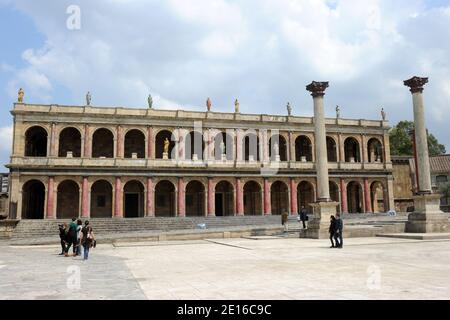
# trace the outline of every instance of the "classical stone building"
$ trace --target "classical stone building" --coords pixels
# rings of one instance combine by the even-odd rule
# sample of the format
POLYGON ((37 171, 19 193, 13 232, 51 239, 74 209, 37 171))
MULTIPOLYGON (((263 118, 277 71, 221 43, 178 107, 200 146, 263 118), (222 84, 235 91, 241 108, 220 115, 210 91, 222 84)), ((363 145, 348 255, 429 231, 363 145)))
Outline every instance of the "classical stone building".
POLYGON ((4 217, 8 216, 8 206, 9 186, 9 174, 1 173, 0 176, 0 217, 4 217))
MULTIPOLYGON (((316 200, 316 187, 314 119, 309 117, 250 114, 230 113, 80 106, 40 105, 16 103, 12 111, 14 122, 13 149, 9 166, 11 183, 10 202, 10 217, 21 219, 68 218, 73 216, 90 217, 197 216, 257 215, 289 213, 296 214, 302 206, 311 211, 309 204, 316 200)), ((363 212, 383 212, 394 208, 392 165, 389 151, 388 122, 381 120, 361 120, 330 118, 325 120, 330 194, 332 199, 339 202, 338 211, 354 213, 363 212)))

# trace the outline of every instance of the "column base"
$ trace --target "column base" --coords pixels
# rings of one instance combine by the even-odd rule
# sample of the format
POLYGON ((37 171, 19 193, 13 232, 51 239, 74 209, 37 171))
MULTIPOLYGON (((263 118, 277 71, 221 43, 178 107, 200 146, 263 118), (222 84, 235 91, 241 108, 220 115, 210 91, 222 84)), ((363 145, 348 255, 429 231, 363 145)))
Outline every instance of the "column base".
POLYGON ((329 229, 330 223, 329 219, 331 215, 336 215, 336 208, 339 202, 327 202, 323 201, 310 204, 314 209, 314 217, 309 221, 307 229, 303 231, 303 237, 307 238, 320 239, 329 239, 329 229))
POLYGON ((405 226, 405 232, 410 233, 437 233, 450 232, 450 221, 447 215, 440 210, 440 194, 423 194, 421 195, 413 196, 415 211, 408 215, 408 220, 405 226))

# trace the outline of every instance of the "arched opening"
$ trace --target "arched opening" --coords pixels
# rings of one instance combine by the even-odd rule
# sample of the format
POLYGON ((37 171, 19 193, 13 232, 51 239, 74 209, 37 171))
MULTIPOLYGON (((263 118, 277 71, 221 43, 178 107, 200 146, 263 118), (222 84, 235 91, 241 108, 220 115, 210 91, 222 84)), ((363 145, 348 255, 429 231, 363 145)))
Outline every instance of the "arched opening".
POLYGON ((306 136, 301 136, 297 137, 295 141, 296 161, 300 161, 304 162, 308 161, 312 161, 312 145, 310 139, 306 136))
POLYGON ((165 130, 161 130, 163 131, 158 132, 155 138, 155 155, 156 159, 163 159, 164 157, 164 149, 165 139, 169 142, 168 146, 168 150, 167 159, 172 159, 172 153, 175 146, 175 140, 171 131, 165 130))
POLYGON ((81 135, 78 129, 71 127, 69 127, 62 130, 59 136, 59 146, 58 157, 81 157, 81 135))
POLYGON ((124 215, 127 218, 144 217, 144 213, 145 193, 144 187, 140 181, 133 180, 126 183, 124 187, 123 197, 124 197, 123 203, 124 207, 123 209, 124 215))
POLYGON ((233 154, 233 137, 228 134, 224 132, 220 132, 215 136, 214 141, 214 154, 215 160, 222 160, 223 157, 222 154, 226 160, 233 160, 234 155, 233 154))
POLYGON ((22 192, 22 219, 44 219, 45 192, 45 188, 44 184, 40 181, 36 180, 30 180, 23 185, 22 192))
POLYGON ((79 187, 77 183, 71 180, 66 180, 58 184, 57 195, 57 208, 56 217, 62 219, 68 219, 79 216, 79 204, 80 198, 79 187))
MULTIPOLYGON (((339 195, 339 189, 338 185, 334 182, 333 181, 329 181, 329 188, 330 198, 331 200, 336 202, 340 202, 339 195)), ((336 208, 337 213, 341 212, 340 211, 340 206, 339 204, 336 208)))
POLYGON ((175 217, 175 187, 170 181, 164 180, 157 183, 155 187, 155 216, 160 217, 175 217))
POLYGON ((199 132, 195 131, 191 131, 190 133, 186 135, 185 146, 185 159, 188 160, 202 160, 205 146, 203 138, 203 135, 199 132))
POLYGON ((369 162, 383 162, 383 150, 381 142, 377 139, 375 138, 371 138, 368 142, 368 158, 369 162))
POLYGON ((217 183, 215 189, 215 216, 234 216, 234 196, 233 187, 231 183, 227 181, 222 181, 217 183))
POLYGON ((347 190, 348 212, 351 213, 362 213, 363 211, 363 197, 361 184, 355 181, 353 181, 347 184, 347 190))
POLYGON ((94 183, 91 188, 91 199, 90 214, 91 218, 107 218, 112 217, 112 187, 110 183, 104 180, 99 180, 94 183))
POLYGON ((134 129, 127 132, 125 136, 124 151, 124 158, 145 158, 145 136, 140 130, 134 129))
POLYGON ((260 160, 259 153, 259 139, 256 134, 250 133, 243 138, 243 146, 244 160, 247 161, 258 161, 260 160))
POLYGON ((186 186, 185 196, 185 200, 186 216, 205 216, 205 190, 204 185, 200 182, 195 180, 189 182, 186 186))
POLYGON ((269 140, 269 156, 271 160, 272 161, 276 161, 278 154, 280 162, 281 161, 287 161, 287 150, 286 141, 284 137, 281 135, 277 134, 272 136, 269 140))
POLYGON ((36 157, 47 157, 47 139, 48 137, 47 132, 43 127, 35 126, 28 129, 25 134, 25 156, 36 157))
POLYGON ((360 155, 360 150, 358 141, 354 138, 350 137, 345 140, 344 144, 345 160, 347 162, 361 162, 360 155))
POLYGON ((304 208, 305 209, 307 213, 313 213, 313 208, 309 205, 315 201, 314 196, 314 188, 312 184, 306 181, 303 181, 298 184, 297 189, 297 196, 298 208, 300 209, 304 208))
POLYGON ((283 213, 289 213, 289 197, 288 188, 286 184, 280 181, 277 181, 272 184, 270 189, 271 195, 271 210, 273 215, 280 215, 283 213))
POLYGON ((114 158, 114 138, 113 133, 109 130, 104 128, 100 128, 94 132, 92 140, 92 158, 99 158, 103 157, 108 158, 114 158))
POLYGON ((327 154, 328 162, 337 162, 337 152, 336 143, 334 139, 330 137, 327 136, 326 138, 327 150, 327 154))
POLYGON ((261 187, 257 182, 253 181, 248 181, 244 186, 244 215, 262 215, 262 203, 261 187))
POLYGON ((387 207, 385 201, 385 195, 384 188, 383 184, 379 181, 376 181, 371 184, 370 188, 371 200, 372 208, 374 213, 382 213, 387 211, 387 207))

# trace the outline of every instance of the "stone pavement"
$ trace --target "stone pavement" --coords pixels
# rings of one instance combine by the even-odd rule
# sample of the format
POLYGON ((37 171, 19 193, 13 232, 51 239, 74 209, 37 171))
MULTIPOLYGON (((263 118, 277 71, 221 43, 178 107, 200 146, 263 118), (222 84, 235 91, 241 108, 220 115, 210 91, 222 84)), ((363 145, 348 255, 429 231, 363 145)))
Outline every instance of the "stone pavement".
POLYGON ((76 258, 65 258, 57 256, 58 248, 54 246, 26 247, 0 247, 0 299, 78 299, 292 299, 450 299, 450 240, 421 241, 417 240, 385 238, 353 238, 345 240, 345 249, 330 249, 327 240, 257 237, 253 239, 238 238, 185 241, 172 241, 127 243, 123 242, 113 245, 100 245, 92 253, 91 261, 84 262, 76 258), (67 281, 71 275, 66 268, 72 265, 80 266, 81 289, 67 289, 67 281))

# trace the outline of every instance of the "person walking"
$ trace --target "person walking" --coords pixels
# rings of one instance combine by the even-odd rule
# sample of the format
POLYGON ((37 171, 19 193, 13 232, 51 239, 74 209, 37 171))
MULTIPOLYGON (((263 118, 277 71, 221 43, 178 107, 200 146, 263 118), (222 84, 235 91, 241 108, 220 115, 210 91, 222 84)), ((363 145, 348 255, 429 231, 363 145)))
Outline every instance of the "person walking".
POLYGON ((339 213, 337 213, 336 216, 336 222, 335 220, 336 226, 336 230, 334 239, 335 239, 337 249, 338 248, 343 248, 343 222, 341 218, 339 213))
POLYGON ((331 242, 331 247, 329 248, 334 248, 336 247, 334 242, 333 241, 334 235, 335 237, 336 229, 336 219, 333 214, 332 216, 331 214, 330 218, 329 235, 330 235, 329 238, 331 242))
POLYGON ((82 221, 83 220, 79 219, 77 221, 77 242, 76 251, 76 255, 79 256, 81 255, 81 241, 80 243, 81 237, 81 231, 83 226, 82 225, 82 221))
POLYGON ((65 256, 67 257, 69 256, 68 252, 71 246, 73 246, 72 248, 73 252, 73 256, 76 256, 77 236, 77 229, 76 218, 72 218, 72 222, 69 224, 69 228, 67 236, 67 243, 65 252, 65 256))
POLYGON ((83 251, 84 255, 83 260, 88 260, 90 248, 95 244, 95 236, 92 228, 89 224, 89 220, 85 220, 85 225, 82 229, 81 234, 81 242, 83 247, 83 251))
POLYGON ((287 233, 288 231, 288 214, 287 212, 283 212, 281 216, 281 222, 283 227, 284 225, 284 232, 287 233))
POLYGON ((305 221, 309 221, 308 220, 307 212, 304 206, 302 206, 300 212, 300 220, 302 221, 303 229, 306 229, 306 225, 305 221))
POLYGON ((59 229, 60 242, 61 246, 61 253, 58 255, 64 255, 66 250, 66 243, 67 237, 66 232, 68 227, 66 222, 65 224, 60 224, 58 225, 59 229))

